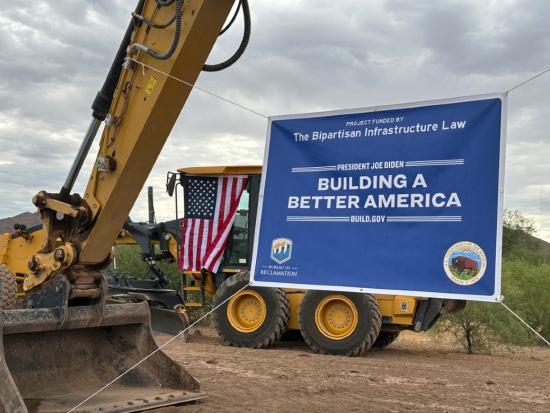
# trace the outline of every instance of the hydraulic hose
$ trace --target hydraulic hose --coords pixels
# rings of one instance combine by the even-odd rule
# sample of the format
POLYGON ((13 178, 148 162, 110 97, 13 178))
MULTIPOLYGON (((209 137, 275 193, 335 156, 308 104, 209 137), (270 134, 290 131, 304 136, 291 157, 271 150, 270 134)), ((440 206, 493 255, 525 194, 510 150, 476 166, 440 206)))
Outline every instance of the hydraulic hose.
POLYGON ((156 0, 157 3, 159 7, 166 7, 174 3, 175 0, 156 0))
POLYGON ((242 7, 244 20, 244 30, 242 39, 240 44, 236 52, 230 58, 223 62, 216 64, 205 64, 202 70, 209 72, 214 72, 223 70, 229 67, 235 63, 242 55, 246 49, 250 38, 251 28, 251 20, 249 7, 248 0, 241 0, 242 7))
MULTIPOLYGON (((126 53, 134 28, 133 19, 129 24, 107 76, 101 89, 97 94, 92 106, 93 114, 93 118, 103 121, 107 115, 112 101, 115 89, 119 79, 126 53)), ((144 0, 140 0, 137 5, 134 14, 141 14, 144 6, 144 0)))
POLYGON ((184 0, 169 0, 166 2, 162 2, 161 0, 157 0, 157 3, 161 6, 165 6, 171 4, 175 1, 176 4, 175 21, 176 26, 173 41, 169 49, 164 53, 160 54, 142 44, 133 44, 131 47, 132 50, 137 49, 142 51, 146 53, 152 57, 158 60, 166 60, 171 58, 178 46, 180 38, 181 32, 182 20, 182 16, 183 6, 184 0))
POLYGON ((156 29, 163 29, 169 27, 176 19, 176 14, 173 15, 167 22, 163 23, 156 23, 140 15, 138 15, 134 13, 133 16, 134 17, 138 20, 146 24, 147 25, 156 29))
POLYGON ((239 13, 240 9, 242 5, 242 0, 239 0, 238 6, 237 7, 232 17, 227 25, 223 28, 219 34, 219 36, 223 35, 233 24, 235 21, 239 13))
MULTIPOLYGON (((125 57, 127 48, 130 43, 132 34, 134 29, 134 22, 132 19, 127 28, 125 34, 101 89, 98 92, 92 104, 92 120, 90 124, 64 183, 60 191, 60 195, 68 196, 72 190, 76 180, 97 133, 102 121, 104 121, 109 111, 120 75, 125 57)), ((139 0, 134 12, 136 14, 141 14, 142 12, 145 0, 139 0)))

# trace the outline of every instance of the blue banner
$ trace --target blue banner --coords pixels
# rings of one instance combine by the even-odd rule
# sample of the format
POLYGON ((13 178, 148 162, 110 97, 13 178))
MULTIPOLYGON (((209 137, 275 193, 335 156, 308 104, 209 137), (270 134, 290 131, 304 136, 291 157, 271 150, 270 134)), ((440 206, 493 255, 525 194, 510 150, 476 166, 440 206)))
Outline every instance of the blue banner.
POLYGON ((256 228, 252 275, 252 285, 396 294, 477 300, 498 300, 500 296, 500 268, 506 101, 503 95, 481 96, 357 110, 274 117, 269 123, 259 208, 256 228))

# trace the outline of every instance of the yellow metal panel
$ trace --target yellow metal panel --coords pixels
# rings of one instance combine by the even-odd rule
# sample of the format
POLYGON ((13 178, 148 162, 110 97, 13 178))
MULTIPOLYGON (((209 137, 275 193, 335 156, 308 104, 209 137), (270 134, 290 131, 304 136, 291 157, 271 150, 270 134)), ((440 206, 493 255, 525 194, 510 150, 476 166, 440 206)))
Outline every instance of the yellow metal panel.
POLYGON ((240 268, 225 268, 225 266, 222 270, 222 272, 227 273, 237 273, 242 271, 242 269, 240 268))
POLYGON ((10 234, 5 233, 5 234, 0 235, 0 262, 3 263, 4 256, 7 252, 8 244, 10 238, 10 234))
POLYGON ((157 79, 153 76, 151 76, 148 81, 145 90, 145 95, 147 96, 151 96, 153 92, 156 82, 157 84, 157 79))
MULTIPOLYGON (((172 234, 168 234, 168 250, 174 259, 175 259, 179 256, 178 251, 178 246, 177 242, 175 238, 172 234)), ((180 263, 176 263, 177 266, 180 263)))
POLYGON ((383 317, 392 317, 393 319, 394 311, 394 303, 393 296, 383 295, 376 295, 375 297, 377 298, 380 308, 381 313, 383 317))
POLYGON ((201 276, 201 274, 200 272, 186 271, 182 273, 189 279, 191 279, 200 280, 201 276))
POLYGON ((413 324, 413 319, 412 315, 402 315, 394 314, 392 318, 391 325, 396 325, 409 326, 413 324))
POLYGON ((285 293, 288 299, 290 306, 290 315, 288 323, 288 329, 295 330, 300 330, 299 315, 299 311, 301 303, 303 299, 304 293, 302 292, 296 292, 285 290, 285 293))
POLYGON ((416 304, 416 300, 411 297, 401 296, 397 295, 399 296, 395 296, 394 302, 394 306, 393 310, 394 314, 403 316, 406 315, 413 315, 415 308, 416 304))
POLYGON ((122 231, 118 236, 116 240, 116 244, 119 245, 136 245, 137 243, 136 241, 131 234, 127 231, 122 231))
POLYGON ((42 246, 43 232, 41 229, 30 234, 26 237, 20 236, 12 239, 8 234, 4 234, 0 239, 0 243, 3 243, 4 254, 0 256, 0 261, 8 266, 14 275, 17 274, 26 274, 28 271, 28 263, 31 258, 42 246))
POLYGON ((379 303, 382 316, 391 318, 390 324, 407 325, 412 325, 413 323, 414 312, 416 308, 416 299, 412 297, 385 295, 379 295, 375 295, 379 303))
POLYGON ((257 175, 261 175, 262 171, 262 166, 252 166, 248 165, 246 166, 218 166, 196 167, 190 167, 182 168, 178 169, 178 172, 191 175, 257 175))
POLYGON ((212 274, 208 274, 205 285, 205 293, 206 297, 210 298, 214 297, 214 296, 216 292, 216 287, 214 278, 212 274))

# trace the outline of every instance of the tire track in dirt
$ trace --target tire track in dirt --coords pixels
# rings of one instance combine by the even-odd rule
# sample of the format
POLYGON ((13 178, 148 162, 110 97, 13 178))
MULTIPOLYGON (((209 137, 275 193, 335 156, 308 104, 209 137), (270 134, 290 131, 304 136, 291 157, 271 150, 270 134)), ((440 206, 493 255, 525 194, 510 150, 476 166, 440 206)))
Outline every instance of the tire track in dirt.
POLYGON ((178 340, 167 348, 167 353, 183 364, 200 380, 208 398, 200 403, 185 406, 160 409, 155 413, 212 412, 324 412, 329 411, 348 412, 390 412, 413 411, 456 412, 471 411, 508 412, 550 412, 550 351, 538 348, 492 355, 468 355, 455 348, 436 342, 426 334, 420 342, 416 334, 406 334, 388 349, 368 352, 365 356, 357 358, 318 355, 311 352, 303 343, 283 343, 270 350, 256 350, 223 346, 212 330, 202 329, 202 336, 192 336, 189 342, 178 340))

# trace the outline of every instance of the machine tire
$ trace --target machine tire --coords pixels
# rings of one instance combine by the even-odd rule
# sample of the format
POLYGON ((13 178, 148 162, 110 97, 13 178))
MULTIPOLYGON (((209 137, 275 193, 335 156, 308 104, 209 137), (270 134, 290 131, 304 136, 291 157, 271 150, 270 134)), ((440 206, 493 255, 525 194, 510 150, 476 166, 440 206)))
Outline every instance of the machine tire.
POLYGON ((0 309, 4 310, 8 310, 16 308, 17 304, 17 286, 14 275, 9 268, 5 264, 0 264, 0 309))
POLYGON ((443 303, 443 314, 447 314, 456 313, 462 311, 466 306, 466 300, 444 300, 443 303))
MULTIPOLYGON (((259 348, 267 348, 280 339, 286 330, 290 312, 290 306, 287 298, 283 290, 274 288, 260 288, 250 287, 241 291, 238 295, 222 305, 213 313, 213 323, 219 335, 223 340, 225 344, 238 347, 259 348), (228 307, 236 305, 231 302, 238 299, 243 294, 250 294, 252 298, 260 296, 264 304, 264 319, 254 331, 247 332, 236 330, 229 318, 228 307)), ((249 283, 249 271, 228 277, 219 287, 213 300, 213 308, 218 306, 249 283)))
POLYGON ((369 294, 322 291, 316 291, 310 290, 305 294, 299 310, 300 329, 304 339, 311 349, 317 353, 329 355, 358 356, 362 354, 372 346, 380 332, 381 324, 381 315, 378 302, 375 297, 369 294), (316 319, 317 308, 330 296, 343 297, 349 302, 353 303, 356 309, 357 324, 347 337, 340 339, 331 339, 319 329, 316 319))
POLYGON ((398 337, 400 333, 400 332, 385 331, 381 331, 372 346, 374 348, 384 348, 388 346, 394 342, 398 337))

